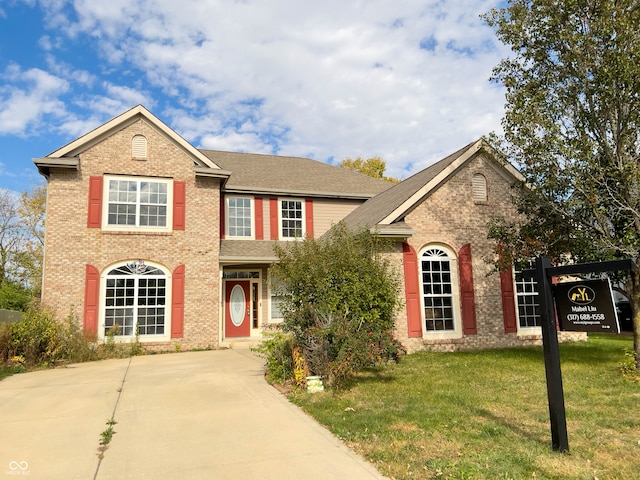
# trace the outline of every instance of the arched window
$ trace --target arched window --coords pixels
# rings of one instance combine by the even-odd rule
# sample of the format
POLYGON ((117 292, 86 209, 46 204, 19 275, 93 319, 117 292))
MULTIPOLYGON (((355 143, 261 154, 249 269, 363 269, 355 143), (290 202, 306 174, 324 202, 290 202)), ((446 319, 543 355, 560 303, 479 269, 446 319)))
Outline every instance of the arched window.
POLYGON ((481 174, 474 174, 472 180, 472 193, 473 199, 475 203, 486 203, 488 198, 487 189, 487 181, 485 176, 481 174))
POLYGON ((166 317, 166 274, 159 268, 147 265, 141 260, 115 267, 107 273, 106 278, 104 336, 111 335, 127 337, 138 335, 163 335, 167 332, 166 317))
POLYGON ((430 333, 439 331, 448 332, 455 331, 456 327, 453 282, 451 257, 444 249, 437 247, 429 247, 422 254, 420 258, 420 264, 422 284, 422 296, 425 324, 425 330, 430 333))

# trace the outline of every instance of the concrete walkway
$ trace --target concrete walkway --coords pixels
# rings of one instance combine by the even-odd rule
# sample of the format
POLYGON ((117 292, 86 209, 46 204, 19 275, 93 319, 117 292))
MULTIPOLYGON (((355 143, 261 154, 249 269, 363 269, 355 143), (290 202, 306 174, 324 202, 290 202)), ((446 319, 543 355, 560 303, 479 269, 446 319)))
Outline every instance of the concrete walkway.
POLYGON ((264 381, 262 361, 247 349, 226 350, 145 356, 80 364, 58 369, 12 376, 0 382, 0 478, 63 479, 261 479, 331 479, 370 480, 383 478, 373 467, 361 459, 264 381), (98 450, 101 434, 107 430, 107 421, 112 418, 117 422, 112 428, 115 432, 101 460, 98 450))

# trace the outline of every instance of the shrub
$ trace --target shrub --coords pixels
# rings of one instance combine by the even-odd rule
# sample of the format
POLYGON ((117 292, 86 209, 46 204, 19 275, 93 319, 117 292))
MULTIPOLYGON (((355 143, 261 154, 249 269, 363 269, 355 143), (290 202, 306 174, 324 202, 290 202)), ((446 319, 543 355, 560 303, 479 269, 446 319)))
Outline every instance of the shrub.
POLYGON ((51 315, 44 311, 35 308, 27 311, 20 322, 12 323, 10 327, 9 343, 7 349, 7 360, 14 357, 19 357, 23 359, 25 366, 35 366, 53 364, 61 354, 60 333, 60 326, 51 315))
POLYGON ((278 383, 283 384, 289 381, 294 377, 293 345, 292 336, 281 331, 278 331, 274 333, 266 334, 267 338, 258 346, 251 349, 260 354, 266 361, 266 372, 268 380, 272 383, 278 383))
POLYGON ((0 284, 0 308, 3 309, 18 311, 27 311, 33 299, 33 295, 31 291, 18 283, 14 283, 6 280, 0 284))
POLYGON ((34 307, 24 313, 22 321, 13 323, 0 325, 0 364, 10 367, 30 368, 51 366, 60 363, 77 363, 108 358, 122 358, 146 353, 143 347, 136 338, 135 342, 121 343, 116 342, 113 335, 109 336, 104 343, 96 342, 95 336, 91 337, 86 337, 72 311, 63 322, 58 321, 53 314, 42 309, 34 307))
POLYGON ((394 318, 399 286, 398 278, 383 254, 391 245, 379 240, 367 231, 351 232, 342 221, 321 238, 294 242, 284 247, 276 246, 276 253, 279 259, 272 270, 274 285, 283 300, 281 306, 284 315, 283 330, 293 336, 294 344, 301 348, 307 365, 313 374, 325 377, 326 384, 338 389, 357 371, 399 358, 403 351, 399 343, 393 339, 394 318))

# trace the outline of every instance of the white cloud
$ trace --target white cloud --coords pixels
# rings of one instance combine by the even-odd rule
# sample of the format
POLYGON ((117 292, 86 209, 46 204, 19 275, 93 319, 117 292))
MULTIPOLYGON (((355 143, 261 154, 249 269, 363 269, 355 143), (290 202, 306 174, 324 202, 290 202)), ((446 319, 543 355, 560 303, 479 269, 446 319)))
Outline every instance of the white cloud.
POLYGON ((169 125, 195 144, 217 149, 267 151, 339 161, 343 157, 381 155, 387 162, 390 176, 406 176, 499 126, 503 103, 503 91, 487 82, 492 68, 506 53, 478 15, 499 4, 498 0, 399 1, 372 0, 367 2, 268 0, 257 1, 205 0, 113 0, 104 3, 88 0, 41 0, 52 26, 72 38, 97 38, 105 68, 134 70, 141 74, 138 83, 110 82, 84 100, 83 107, 98 113, 119 113, 139 102, 170 118, 169 125))
POLYGON ((24 70, 14 64, 10 64, 0 76, 3 81, 4 85, 0 86, 0 134, 12 134, 23 135, 29 128, 38 124, 43 115, 51 114, 57 116, 59 112, 64 112, 64 105, 58 98, 61 93, 69 89, 69 84, 64 80, 40 69, 35 68, 24 70))

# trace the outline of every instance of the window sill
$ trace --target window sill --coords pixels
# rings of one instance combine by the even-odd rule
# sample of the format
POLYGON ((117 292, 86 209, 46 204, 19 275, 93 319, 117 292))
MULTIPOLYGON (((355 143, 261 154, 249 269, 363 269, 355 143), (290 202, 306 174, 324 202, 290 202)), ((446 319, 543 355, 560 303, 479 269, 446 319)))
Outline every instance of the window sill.
POLYGON ((449 344, 456 343, 463 343, 464 341, 463 336, 456 332, 448 334, 441 333, 437 334, 423 334, 423 341, 425 345, 449 344))
POLYGON ((155 236, 171 236, 173 233, 173 231, 154 231, 142 230, 138 231, 126 230, 108 230, 102 229, 100 233, 107 235, 132 235, 155 236))
POLYGON ((528 328, 522 328, 517 331, 518 338, 525 340, 531 340, 540 339, 542 335, 541 328, 539 327, 532 327, 528 328))

